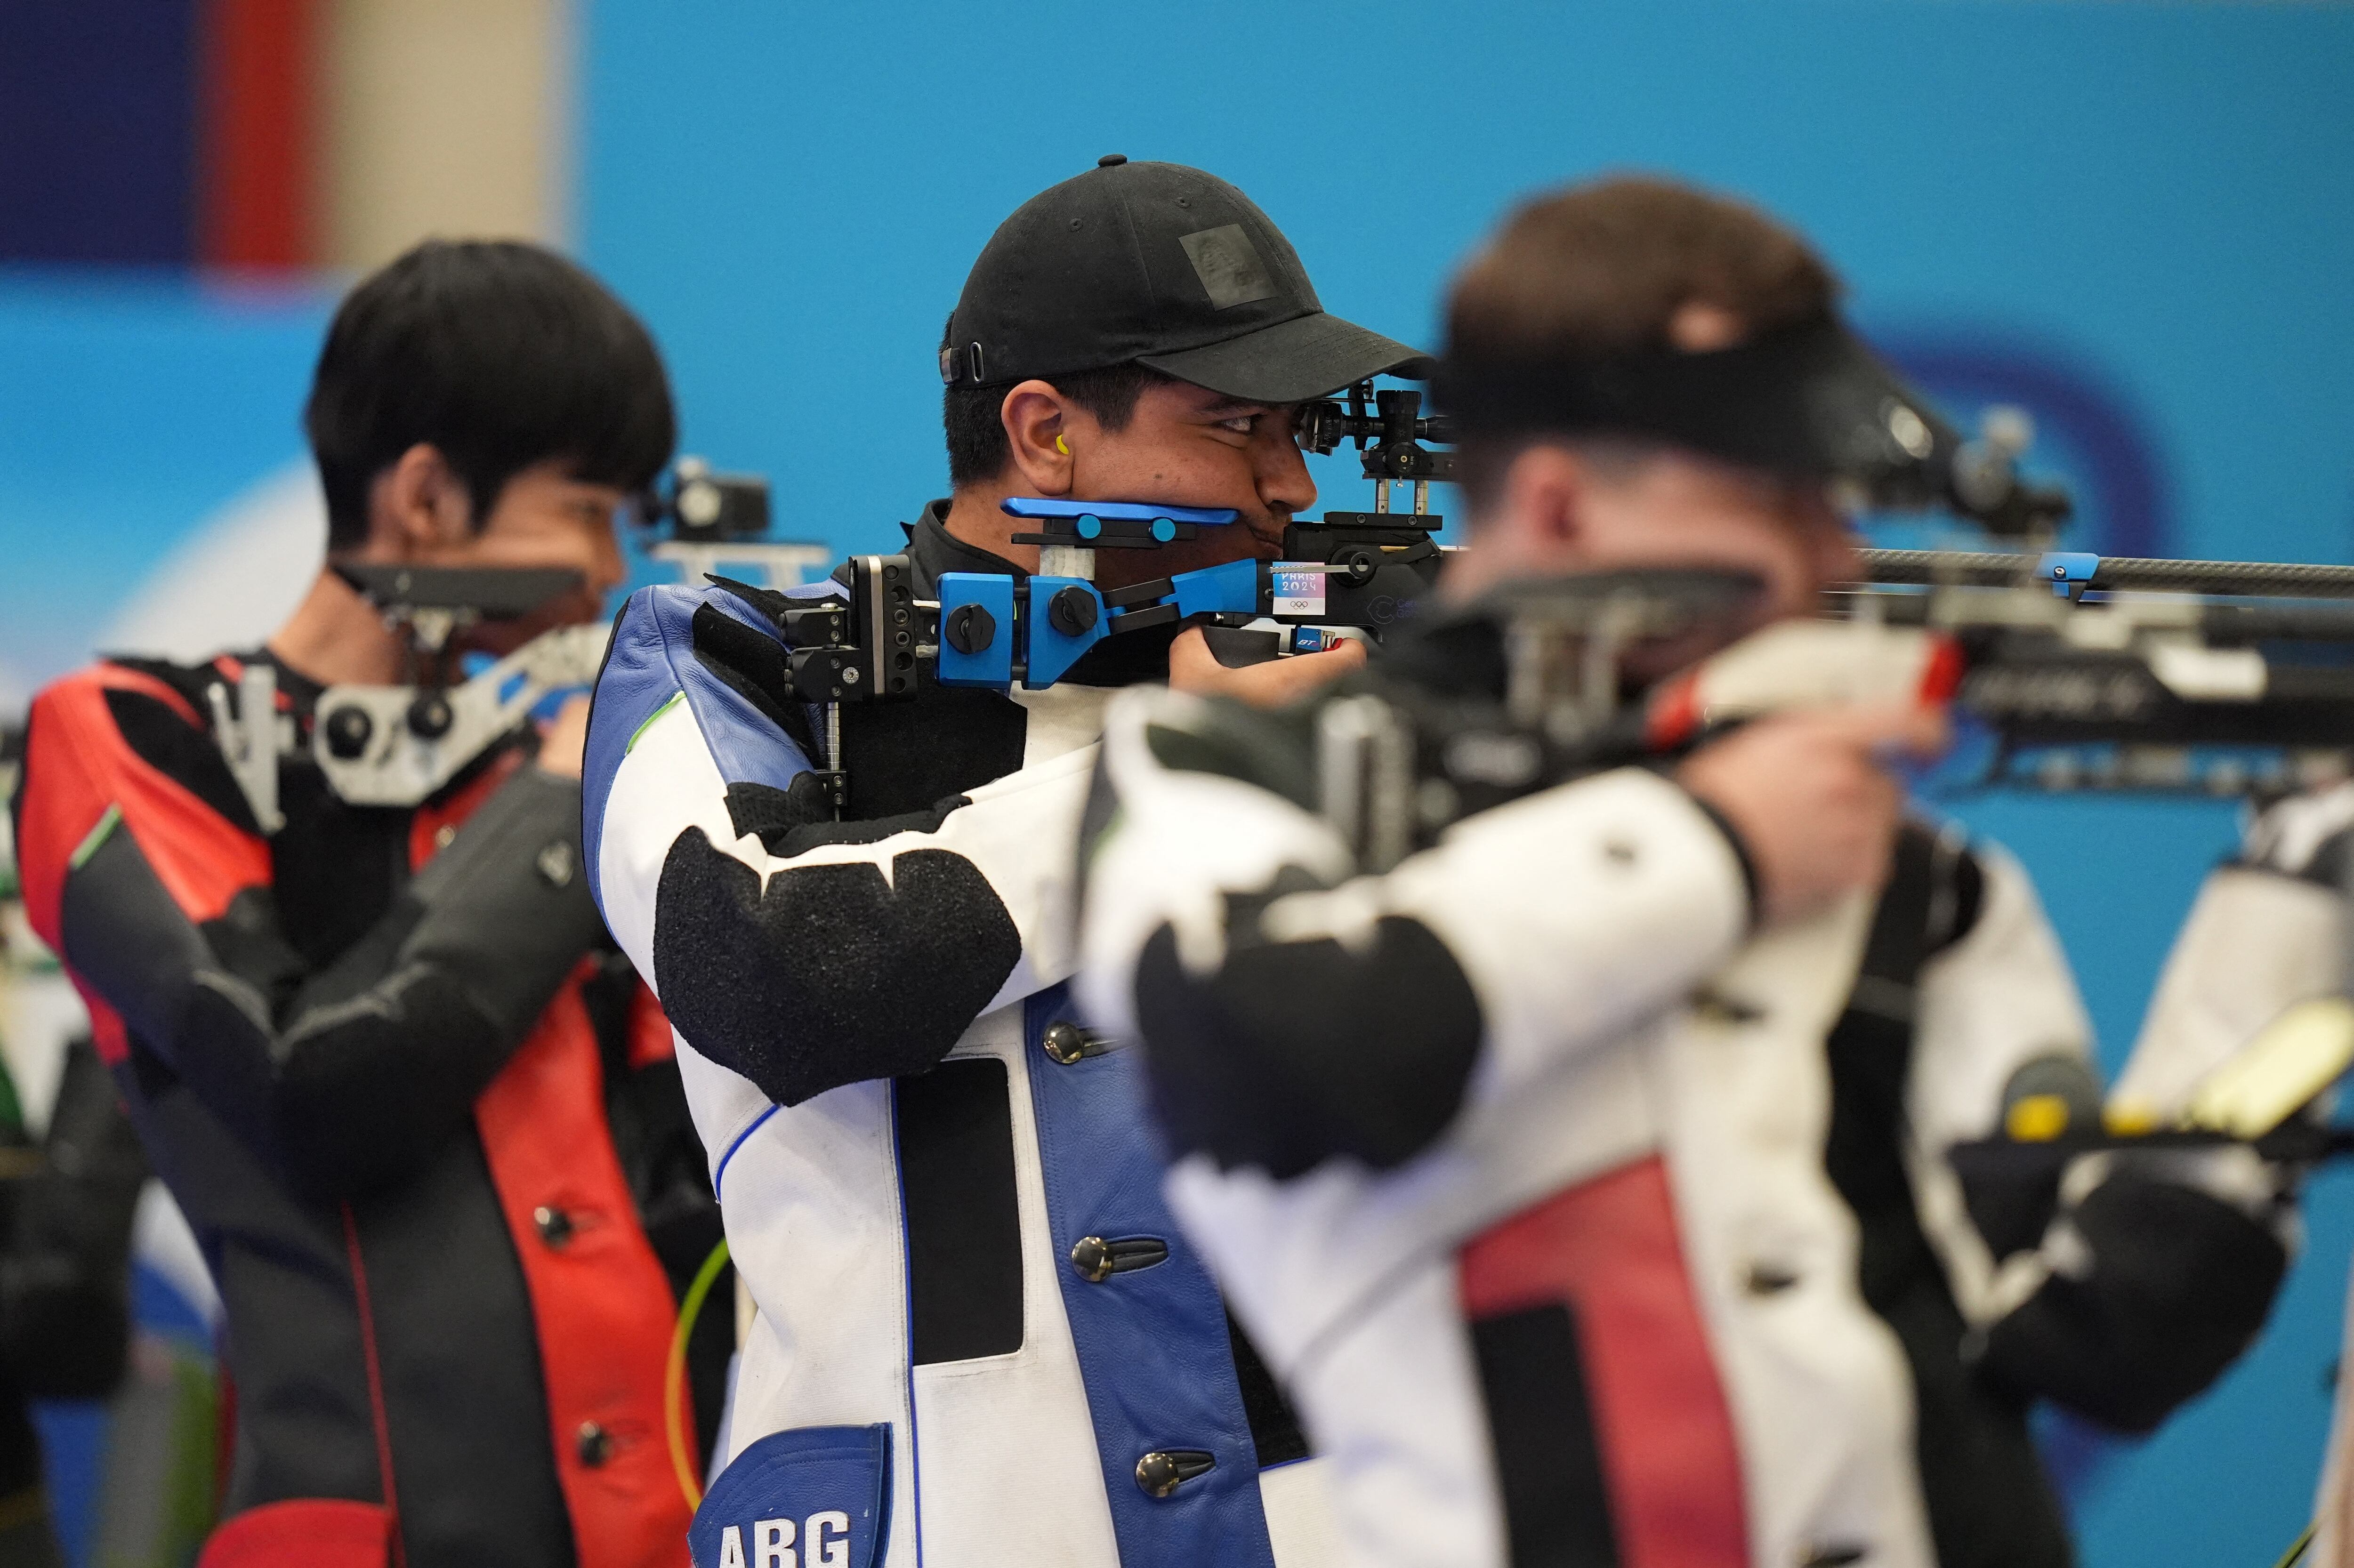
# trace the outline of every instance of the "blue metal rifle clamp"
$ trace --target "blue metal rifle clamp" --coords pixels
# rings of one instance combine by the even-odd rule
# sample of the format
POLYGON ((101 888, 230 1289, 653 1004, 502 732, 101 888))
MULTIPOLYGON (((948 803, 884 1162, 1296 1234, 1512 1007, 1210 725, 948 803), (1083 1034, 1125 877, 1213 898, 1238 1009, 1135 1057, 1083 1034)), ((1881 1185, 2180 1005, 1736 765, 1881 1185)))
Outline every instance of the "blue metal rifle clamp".
MULTIPOLYGON (((938 582, 940 641, 935 676, 941 684, 1042 689, 1060 679, 1094 644, 1113 634, 1177 622, 1200 613, 1259 613, 1267 589, 1266 563, 1244 559, 1105 591, 1083 578, 1065 576, 944 573, 938 582)), ((1001 503, 1009 515, 1040 520, 1045 532, 1013 535, 1013 542, 1080 547, 1148 547, 1192 537, 1198 527, 1231 525, 1239 514, 1233 510, 1014 497, 1001 503)))
POLYGON ((2102 558, 2096 554, 2083 552, 2047 552, 2039 559, 2038 575, 2050 584, 2055 595, 2073 601, 2080 599, 2099 569, 2102 558))

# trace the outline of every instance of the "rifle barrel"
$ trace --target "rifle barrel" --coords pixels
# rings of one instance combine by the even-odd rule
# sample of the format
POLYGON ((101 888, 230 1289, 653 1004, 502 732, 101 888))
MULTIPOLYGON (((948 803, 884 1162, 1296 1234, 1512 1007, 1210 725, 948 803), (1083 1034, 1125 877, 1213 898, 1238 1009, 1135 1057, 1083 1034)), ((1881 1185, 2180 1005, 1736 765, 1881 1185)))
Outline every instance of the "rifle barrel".
MULTIPOLYGON (((2354 598, 2354 567, 2295 563, 2237 562, 2137 557, 2101 556, 2093 576, 2082 585, 2092 591, 2168 591, 2225 596, 2327 598, 2354 598)), ((2044 557, 2027 553, 1869 549, 1859 552, 1868 582, 1918 585, 2018 586, 2046 580, 2044 557)))

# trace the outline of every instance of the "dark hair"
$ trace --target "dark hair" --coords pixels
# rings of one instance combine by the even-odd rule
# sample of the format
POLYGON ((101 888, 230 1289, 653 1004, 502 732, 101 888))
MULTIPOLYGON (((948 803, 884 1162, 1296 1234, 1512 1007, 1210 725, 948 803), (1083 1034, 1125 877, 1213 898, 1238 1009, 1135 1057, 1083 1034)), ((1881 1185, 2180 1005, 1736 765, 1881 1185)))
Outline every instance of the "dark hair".
MULTIPOLYGON (((1751 335, 1830 312, 1840 291, 1836 277, 1805 238, 1755 207, 1662 179, 1621 176, 1563 189, 1523 205, 1457 275, 1447 302, 1448 349, 1470 360, 1553 355, 1579 359, 1670 346, 1670 325, 1684 305, 1708 303, 1737 316, 1751 335)), ((1458 477, 1476 510, 1484 508, 1524 440, 1463 443, 1458 461, 1458 477)))
MULTIPOLYGON (((1010 386, 945 387, 942 412, 951 488, 994 480, 1003 471, 1011 452, 1002 418, 1002 406, 1010 386)), ((1144 391, 1151 386, 1178 379, 1136 363, 1055 376, 1049 379, 1057 391, 1113 432, 1126 429, 1144 391)))
POLYGON ((418 442, 434 445, 466 487, 479 528, 514 474, 548 460, 565 461, 577 479, 635 491, 648 486, 669 459, 675 442, 675 417, 662 360, 643 324, 605 287, 578 266, 542 247, 517 241, 426 241, 362 281, 338 308, 318 362, 303 422, 327 498, 330 551, 355 548, 367 534, 370 488, 376 477, 418 442))

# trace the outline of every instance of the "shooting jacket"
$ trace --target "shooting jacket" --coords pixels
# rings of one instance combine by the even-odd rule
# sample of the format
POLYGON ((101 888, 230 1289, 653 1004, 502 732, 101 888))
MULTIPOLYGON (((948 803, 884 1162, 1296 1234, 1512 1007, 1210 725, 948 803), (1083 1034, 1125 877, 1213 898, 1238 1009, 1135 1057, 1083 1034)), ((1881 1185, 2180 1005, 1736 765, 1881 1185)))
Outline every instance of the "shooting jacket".
MULTIPOLYGON (((627 604, 598 690, 587 768, 588 841, 595 885, 611 929, 665 1001, 739 1272, 752 1300, 720 1475, 696 1520, 695 1562, 716 1568, 800 1540, 814 1562, 981 1568, 1014 1562, 1066 1568, 1288 1565, 1327 1561, 1318 1462, 1164 1205, 1133 1056, 1088 1032, 1070 1001, 1072 853, 1110 686, 1165 674, 1168 631, 1108 640, 1053 689, 1009 694, 926 685, 913 700, 841 708, 849 806, 839 822, 812 772, 824 721, 791 691, 778 612, 840 591, 825 583, 781 596, 725 588, 644 589, 627 604)), ((929 598, 942 571, 1016 571, 946 534, 937 503, 909 534, 917 594, 929 598)))
MULTIPOLYGON (((663 1364, 676 1314, 669 1265, 690 1271, 716 1237, 708 1192, 657 1008, 603 938, 578 866, 578 787, 535 768, 509 744, 415 810, 346 806, 307 762, 281 763, 281 830, 264 837, 210 736, 211 689, 237 693, 240 660, 203 664, 106 662, 50 687, 32 705, 16 832, 27 913, 87 1001, 98 1046, 154 1163, 192 1224, 223 1301, 235 1423, 224 1514, 203 1561, 214 1564, 499 1564, 627 1568, 683 1562, 687 1510, 664 1445, 663 1364)), ((281 711, 306 737, 316 688, 281 667, 281 711)))
MULTIPOLYGON (((1989 1568, 2066 1563, 2065 1530, 2025 1432, 2029 1400, 2053 1393, 2113 1424, 2144 1427, 2208 1380, 2255 1330, 2282 1261, 2270 1232, 2201 1191, 2115 1173, 2061 1201, 2057 1172, 1966 1186, 1946 1151, 1995 1131, 2020 1086, 2055 1071, 2089 1080, 2086 1015, 2027 878, 2003 853, 1909 827, 1882 898, 1853 897, 1809 920, 1754 931, 1740 846, 1670 779, 1638 767, 1596 774, 1465 819, 1385 874, 1367 875, 1314 807, 1317 712, 1280 718, 1161 692, 1125 694, 1110 712, 1088 842, 1080 999, 1102 1027, 1143 1044, 1151 1091, 1175 1150, 1168 1194, 1331 1464, 1351 1562, 1383 1568, 1575 1563, 1989 1568), (2198 1277, 2235 1270, 2226 1329, 2179 1327, 2198 1277)), ((1396 650, 1363 680, 1501 696, 1501 632, 1471 624, 1439 659, 1432 644, 1396 650)))

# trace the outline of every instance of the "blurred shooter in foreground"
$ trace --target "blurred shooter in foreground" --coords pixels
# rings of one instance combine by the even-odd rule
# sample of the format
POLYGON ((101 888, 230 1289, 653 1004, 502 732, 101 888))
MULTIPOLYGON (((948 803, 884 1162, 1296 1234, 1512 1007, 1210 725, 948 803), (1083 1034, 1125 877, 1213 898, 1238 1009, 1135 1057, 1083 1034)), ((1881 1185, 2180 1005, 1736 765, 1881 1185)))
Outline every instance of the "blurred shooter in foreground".
MULTIPOLYGON (((605 937, 578 868, 583 697, 541 731, 526 723, 413 809, 346 802, 311 758, 313 712, 325 686, 401 683, 408 650, 376 608, 330 568, 267 645, 195 664, 109 659, 46 690, 34 703, 16 821, 27 907, 88 1001, 99 1045, 153 1160, 194 1227, 223 1298, 236 1422, 223 1522, 204 1551, 207 1566, 683 1565, 688 1510, 663 1445, 663 1381, 675 1300, 648 1217, 703 1213, 705 1250, 717 1230, 659 1011, 605 937), (275 832, 267 831, 216 736, 257 661, 274 671, 281 743, 275 832)), ((330 564, 570 569, 579 587, 542 620, 590 620, 621 576, 613 514, 667 461, 674 422, 664 371, 644 328, 591 277, 547 250, 515 243, 424 244, 363 282, 338 310, 320 361, 305 421, 328 501, 330 564)))
POLYGON ((2096 1159, 2056 1180, 1974 1187, 1946 1151, 1994 1132, 2020 1097, 2094 1086, 2084 1009, 2026 875, 2000 849, 1908 816, 1891 761, 1941 744, 1941 718, 1928 707, 1816 709, 1755 720, 1668 765, 1609 767, 1457 813, 1458 783, 1509 772, 1513 705, 1577 669, 1532 655, 1602 573, 1746 578, 1679 637, 1635 638, 1597 681, 1636 692, 1767 623, 1804 616, 1856 567, 1837 487, 1922 496, 1944 425, 1840 324, 1831 274, 1802 238, 1753 209, 1668 183, 1623 180, 1566 190, 1522 209, 1457 281, 1437 393, 1459 431, 1470 540, 1440 583, 1452 607, 1304 707, 1271 715, 1179 692, 1123 695, 1108 717, 1087 858, 1081 998, 1097 1025, 1140 1041, 1175 1157, 1170 1197, 1333 1467, 1352 1561, 1372 1567, 1589 1563, 2058 1568, 2072 1546, 2026 1425, 2038 1397, 2138 1432, 2208 1384, 2256 1331, 2284 1266, 2269 1209, 2195 1185, 2198 1173, 2096 1159), (1461 772, 1400 779, 1347 758, 1429 756, 1377 737, 1471 709, 1500 715, 1461 772))

